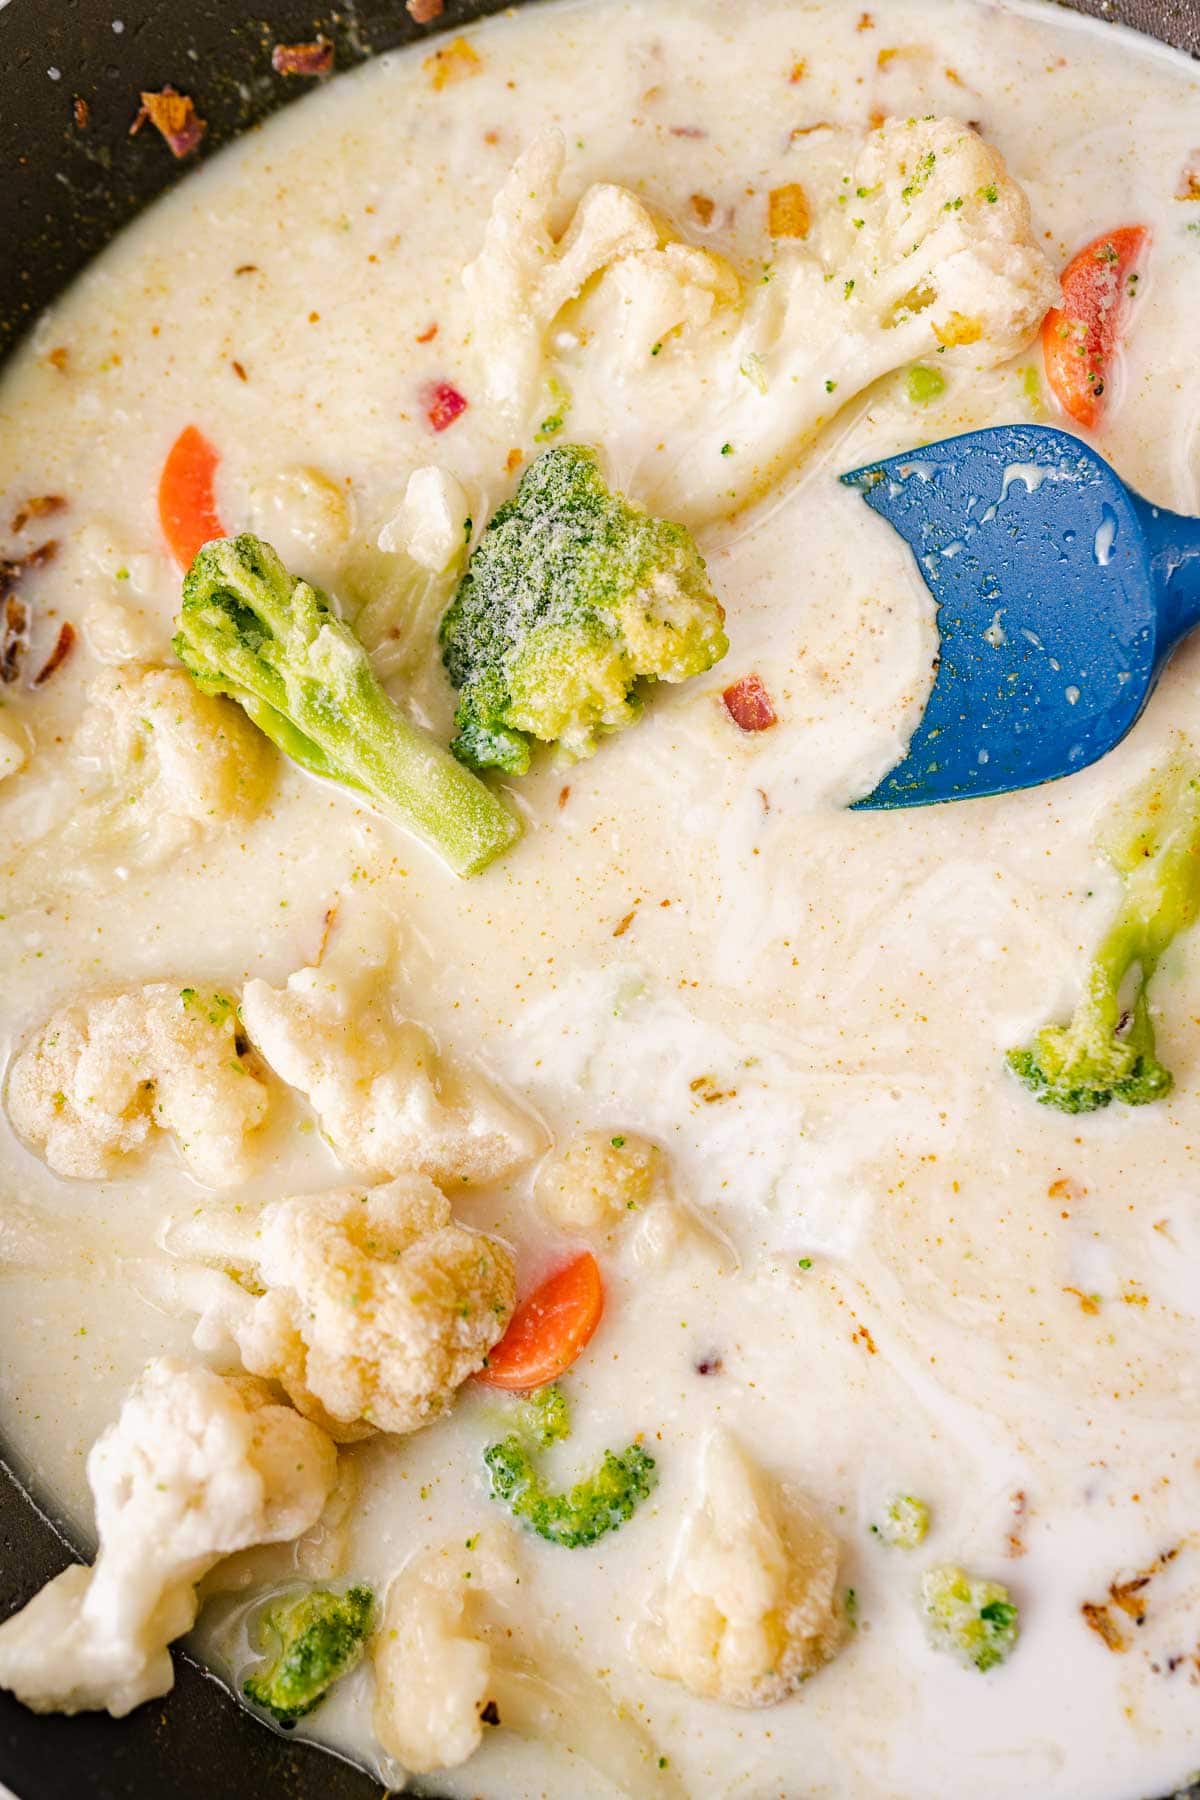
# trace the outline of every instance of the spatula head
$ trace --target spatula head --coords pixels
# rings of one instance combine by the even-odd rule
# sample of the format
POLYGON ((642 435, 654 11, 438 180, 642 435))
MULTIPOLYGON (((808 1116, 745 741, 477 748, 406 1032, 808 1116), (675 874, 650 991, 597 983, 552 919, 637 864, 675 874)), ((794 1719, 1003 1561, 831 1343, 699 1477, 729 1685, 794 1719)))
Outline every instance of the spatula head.
POLYGON ((907 540, 939 609, 940 650, 931 697, 905 757, 858 806, 870 809, 903 807, 999 793, 1038 784, 1077 771, 1103 755, 1127 733, 1146 703, 1161 655, 1150 550, 1139 520, 1138 505, 1108 464, 1078 438, 1050 428, 1020 425, 965 434, 841 476, 907 540))

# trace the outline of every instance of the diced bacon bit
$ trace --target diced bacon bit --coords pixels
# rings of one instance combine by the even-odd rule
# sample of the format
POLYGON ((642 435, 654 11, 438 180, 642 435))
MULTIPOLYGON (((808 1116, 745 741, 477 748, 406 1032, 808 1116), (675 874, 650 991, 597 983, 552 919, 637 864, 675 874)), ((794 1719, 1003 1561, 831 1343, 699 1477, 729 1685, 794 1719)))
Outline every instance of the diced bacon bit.
POLYGON ((723 702, 730 717, 740 730, 749 733, 761 731, 777 724, 777 716, 768 692, 757 674, 752 673, 725 689, 722 696, 723 702))
POLYGON ((90 119, 90 109, 87 100, 77 95, 73 101, 73 118, 77 129, 82 130, 87 129, 90 119))
POLYGON ((1178 1554, 1178 1546, 1160 1555, 1149 1565, 1127 1581, 1110 1583, 1107 1602, 1102 1603, 1084 1602, 1081 1611, 1086 1622, 1102 1639, 1109 1650, 1118 1654, 1126 1652, 1130 1645, 1109 1609, 1113 1606, 1140 1627, 1147 1614, 1147 1602, 1144 1593, 1153 1577, 1172 1562, 1178 1554))
POLYGON ((1187 162, 1182 169, 1175 193, 1175 198, 1182 201, 1200 201, 1200 148, 1191 153, 1187 162))
POLYGON ((66 505, 64 497, 57 495, 32 496, 24 502, 12 519, 11 529, 14 534, 21 533, 30 519, 37 519, 52 515, 64 509, 66 505))
MULTIPOLYGON (((28 606, 9 590, 0 599, 0 679, 7 686, 18 679, 23 658, 28 647, 30 614, 28 606)), ((0 564, 0 582, 3 578, 4 564, 0 564)))
POLYGON ((434 431, 439 433, 450 427, 468 406, 468 400, 448 382, 442 381, 428 384, 422 391, 422 401, 428 422, 434 431))
POLYGON ((422 333, 416 335, 415 341, 419 344, 425 344, 431 342, 437 335, 439 327, 436 321, 428 326, 422 333))
POLYGON ((803 238, 807 236, 811 222, 811 213, 805 189, 798 183, 790 183, 770 191, 768 197, 768 234, 774 238, 803 238))
POLYGON ((459 36, 427 58, 424 64, 435 91, 440 91, 447 86, 479 74, 483 67, 483 61, 470 43, 464 38, 459 36))
POLYGON ((440 16, 444 9, 444 0, 405 0, 406 10, 416 24, 429 24, 440 16))
POLYGON ((148 121, 157 129, 176 158, 181 158, 197 148, 207 128, 206 123, 196 112, 192 99, 167 83, 160 91, 141 93, 141 105, 129 130, 129 135, 136 135, 148 121))
POLYGON ((35 678, 34 685, 40 687, 60 668, 72 651, 76 641, 76 633, 74 627, 67 621, 61 625, 55 646, 35 678))
POLYGON ((695 126, 674 125, 670 127, 670 132, 673 136, 692 139, 705 139, 708 134, 705 129, 695 126))
POLYGON ((693 215, 702 226, 710 225, 715 211, 715 202, 705 194, 695 193, 690 196, 689 202, 693 215))
POLYGON ((17 586, 28 570, 43 566, 52 559, 57 550, 57 541, 49 540, 21 558, 0 559, 0 681, 8 685, 18 679, 23 659, 29 643, 30 608, 16 593, 17 586))
POLYGON ((802 58, 794 62, 788 76, 789 84, 796 84, 803 80, 807 71, 807 61, 802 58))
POLYGON ((506 473, 514 473, 524 460, 524 452, 515 447, 510 449, 507 455, 505 465, 506 473))
POLYGON ((321 34, 311 42, 293 44, 274 44, 271 54, 272 68, 278 75, 292 77, 321 77, 331 73, 334 65, 334 43, 321 34))

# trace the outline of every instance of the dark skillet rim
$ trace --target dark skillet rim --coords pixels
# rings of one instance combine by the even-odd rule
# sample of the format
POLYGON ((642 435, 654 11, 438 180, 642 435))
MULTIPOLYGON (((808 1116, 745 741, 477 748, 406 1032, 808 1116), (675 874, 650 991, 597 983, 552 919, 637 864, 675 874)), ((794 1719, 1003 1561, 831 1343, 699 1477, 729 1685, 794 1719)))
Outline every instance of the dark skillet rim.
MULTIPOLYGON (((200 154, 206 155, 309 89, 309 82, 276 77, 267 66, 271 43, 309 42, 320 32, 335 41, 338 68, 530 0, 448 0, 435 29, 415 26, 397 0, 351 0, 345 11, 280 0, 267 18, 242 16, 227 0, 193 0, 182 24, 169 0, 12 0, 0 13, 0 59, 6 104, 0 111, 0 164, 7 242, 21 247, 0 261, 0 359, 11 350, 45 307, 130 217, 190 171, 194 158, 175 164, 153 130, 127 139, 138 91, 171 82, 195 95, 209 128, 200 154), (76 94, 88 102, 88 126, 80 131, 71 108, 76 94)), ((256 1789, 271 1800, 376 1800, 386 1791, 368 1773, 319 1748, 268 1729, 186 1653, 176 1651, 176 1687, 166 1701, 150 1703, 120 1722, 95 1714, 68 1719, 33 1715, 0 1690, 0 1778, 23 1800, 244 1800, 256 1789)), ((38 1506, 7 1464, 0 1460, 0 1617, 6 1617, 81 1551, 60 1519, 38 1506)), ((1123 24, 1200 57, 1200 0, 1059 0, 1070 9, 1123 24)), ((1194 1778, 1166 1800, 1200 1800, 1200 1779, 1194 1778)))

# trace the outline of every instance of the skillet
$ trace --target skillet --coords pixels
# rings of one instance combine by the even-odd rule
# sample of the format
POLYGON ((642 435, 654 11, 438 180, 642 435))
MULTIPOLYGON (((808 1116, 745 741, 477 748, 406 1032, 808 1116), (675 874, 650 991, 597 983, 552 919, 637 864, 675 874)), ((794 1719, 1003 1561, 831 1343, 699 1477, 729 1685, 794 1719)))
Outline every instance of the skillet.
MULTIPOLYGON (((347 0, 323 9, 288 0, 272 5, 269 18, 249 15, 238 0, 0 0, 0 358, 7 354, 39 314, 137 211, 187 173, 191 162, 172 163, 155 132, 127 137, 135 94, 172 80, 201 96, 208 129, 201 155, 214 150, 308 88, 271 74, 265 49, 275 42, 304 42, 322 32, 335 41, 339 68, 432 34, 411 21, 400 0, 347 0), (75 126, 72 102, 77 94, 89 103, 86 131, 75 126)), ((250 1800, 380 1800, 379 1781, 341 1759, 263 1727, 186 1654, 176 1652, 176 1689, 119 1722, 102 1715, 36 1717, 0 1691, 0 1779, 22 1800, 250 1800)), ((83 1545, 0 1459, 0 1619, 19 1607, 83 1545)), ((1132 27, 1200 58, 1200 0, 1061 0, 1073 9, 1132 27)), ((439 32, 530 0, 446 0, 439 32)), ((1200 1780, 1193 1780, 1169 1800, 1200 1800, 1200 1780)))

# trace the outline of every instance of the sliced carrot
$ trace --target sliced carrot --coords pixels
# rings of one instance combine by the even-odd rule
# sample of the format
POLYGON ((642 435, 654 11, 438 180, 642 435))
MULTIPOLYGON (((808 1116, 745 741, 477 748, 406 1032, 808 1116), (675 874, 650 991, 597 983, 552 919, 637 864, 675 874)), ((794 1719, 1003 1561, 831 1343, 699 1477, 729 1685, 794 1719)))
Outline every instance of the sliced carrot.
POLYGON ((531 1389, 557 1379, 576 1361, 595 1331, 603 1314, 604 1292, 599 1268, 591 1252, 584 1252, 555 1273, 518 1306, 502 1339, 494 1346, 478 1379, 493 1386, 513 1390, 531 1389))
POLYGON ((168 454, 161 473, 158 492, 159 518, 164 535, 175 559, 184 568, 188 567, 203 544, 226 534, 215 505, 214 480, 220 458, 214 447, 195 426, 189 425, 179 435, 168 454))
POLYGON ((1150 235, 1146 226, 1122 226, 1093 240, 1071 260, 1061 278, 1064 305, 1050 309, 1042 326, 1043 354, 1048 382, 1067 413, 1084 426, 1095 426, 1101 415, 1111 373, 1139 281, 1137 267, 1150 235))

